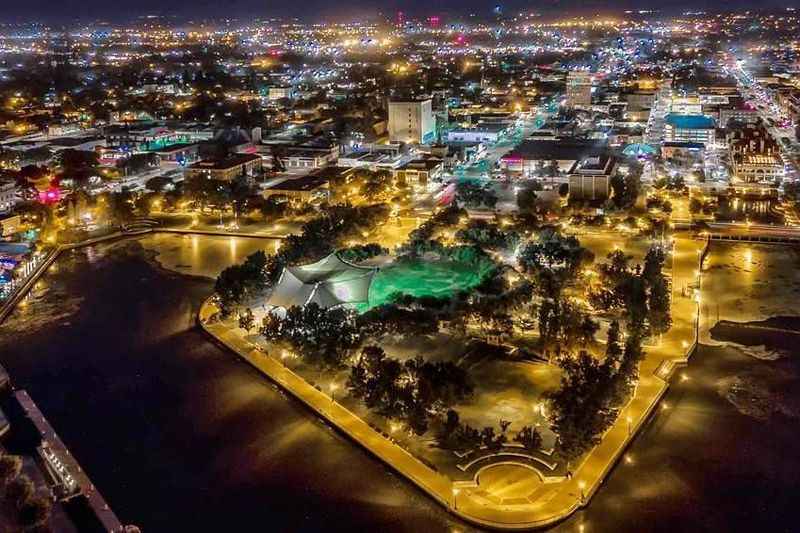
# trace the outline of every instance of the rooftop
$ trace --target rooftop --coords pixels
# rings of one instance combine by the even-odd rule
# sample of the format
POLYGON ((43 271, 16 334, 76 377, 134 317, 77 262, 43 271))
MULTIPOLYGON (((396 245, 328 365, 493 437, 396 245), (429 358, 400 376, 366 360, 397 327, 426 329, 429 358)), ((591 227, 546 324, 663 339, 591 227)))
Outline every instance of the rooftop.
POLYGON ((713 129, 715 126, 712 118, 701 115, 687 115, 671 113, 666 116, 666 122, 675 127, 681 129, 713 129))
POLYGON ((328 182, 328 178, 320 175, 307 175, 299 178, 287 179, 268 188, 268 190, 295 191, 311 191, 327 184, 328 182))
POLYGON ((190 169, 209 170, 224 170, 236 167, 262 158, 261 156, 253 154, 232 154, 222 159, 203 160, 193 164, 189 167, 190 169))
POLYGON ((578 160, 584 157, 600 155, 606 151, 607 147, 605 143, 593 141, 567 140, 551 140, 529 139, 524 141, 511 152, 502 158, 506 160, 522 159, 531 160, 578 160))

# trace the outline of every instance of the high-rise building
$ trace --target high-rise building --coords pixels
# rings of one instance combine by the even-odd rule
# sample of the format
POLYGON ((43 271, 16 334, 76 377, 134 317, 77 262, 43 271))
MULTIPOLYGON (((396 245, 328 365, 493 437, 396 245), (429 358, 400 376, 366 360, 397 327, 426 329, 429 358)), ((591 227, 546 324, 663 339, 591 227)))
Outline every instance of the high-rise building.
POLYGON ((435 121, 432 110, 432 102, 431 98, 396 101, 390 101, 388 108, 388 126, 390 142, 401 142, 411 144, 422 144, 433 141, 435 134, 435 121))
POLYGON ((591 101, 592 77, 591 73, 583 71, 570 71, 567 76, 566 88, 567 100, 568 105, 575 107, 591 107, 591 101))

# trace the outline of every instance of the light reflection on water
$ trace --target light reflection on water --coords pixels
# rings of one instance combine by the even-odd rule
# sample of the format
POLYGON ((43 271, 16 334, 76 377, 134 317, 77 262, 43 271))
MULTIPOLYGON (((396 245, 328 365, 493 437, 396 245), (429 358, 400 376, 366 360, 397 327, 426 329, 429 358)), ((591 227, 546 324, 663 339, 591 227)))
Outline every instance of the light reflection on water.
MULTIPOLYGON (((197 308, 212 288, 210 281, 167 273, 146 260, 149 252, 136 243, 120 242, 65 256, 57 272, 43 280, 49 286, 0 328, 0 355, 17 386, 27 389, 121 518, 141 525, 145 531, 252 531, 255 525, 271 531, 448 531, 457 523, 419 492, 393 475, 381 464, 338 435, 237 358, 210 342, 193 324, 197 308)), ((194 254, 191 273, 215 273, 229 264, 231 246, 226 239, 185 238, 144 242, 177 265, 194 254)), ((262 243, 239 238, 234 259, 240 260, 262 243)))

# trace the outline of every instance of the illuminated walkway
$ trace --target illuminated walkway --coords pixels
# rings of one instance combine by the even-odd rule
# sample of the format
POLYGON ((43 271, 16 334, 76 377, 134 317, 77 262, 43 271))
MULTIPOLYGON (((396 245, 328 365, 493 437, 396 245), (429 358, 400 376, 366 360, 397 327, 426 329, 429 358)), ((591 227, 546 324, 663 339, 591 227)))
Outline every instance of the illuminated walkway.
POLYGON ((673 326, 657 346, 648 347, 640 368, 640 378, 635 395, 600 442, 573 471, 572 478, 549 477, 527 465, 510 462, 491 464, 477 471, 472 482, 454 482, 426 465, 389 439, 381 435, 360 418, 284 366, 281 362, 257 349, 244 338, 242 330, 219 323, 207 324, 205 320, 217 310, 208 302, 200 309, 200 322, 207 331, 358 443, 466 521, 498 529, 522 529, 546 526, 562 520, 587 503, 611 469, 620 458, 635 432, 646 420, 668 388, 668 381, 677 365, 685 363, 696 342, 698 311, 694 290, 699 282, 699 261, 705 242, 693 239, 687 235, 676 236, 673 253, 673 293, 672 308, 673 326))

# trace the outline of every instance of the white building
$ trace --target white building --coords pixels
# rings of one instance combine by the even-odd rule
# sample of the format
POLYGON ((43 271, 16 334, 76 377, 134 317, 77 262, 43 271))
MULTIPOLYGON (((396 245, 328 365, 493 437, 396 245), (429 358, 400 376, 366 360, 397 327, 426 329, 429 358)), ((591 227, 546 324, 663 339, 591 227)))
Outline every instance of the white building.
POLYGON ((432 109, 432 100, 429 98, 416 100, 390 101, 388 107, 388 126, 390 142, 401 142, 409 144, 423 144, 433 141, 435 132, 435 121, 432 109))
POLYGON ((269 87, 268 94, 268 99, 272 101, 284 99, 292 99, 294 96, 294 89, 290 86, 273 86, 269 87))
POLYGON ((665 137, 667 142, 684 142, 701 143, 707 146, 715 144, 715 123, 713 119, 703 115, 686 115, 670 113, 665 118, 665 137))
POLYGON ((8 212, 21 200, 18 187, 12 180, 8 182, 0 183, 0 213, 8 212))

